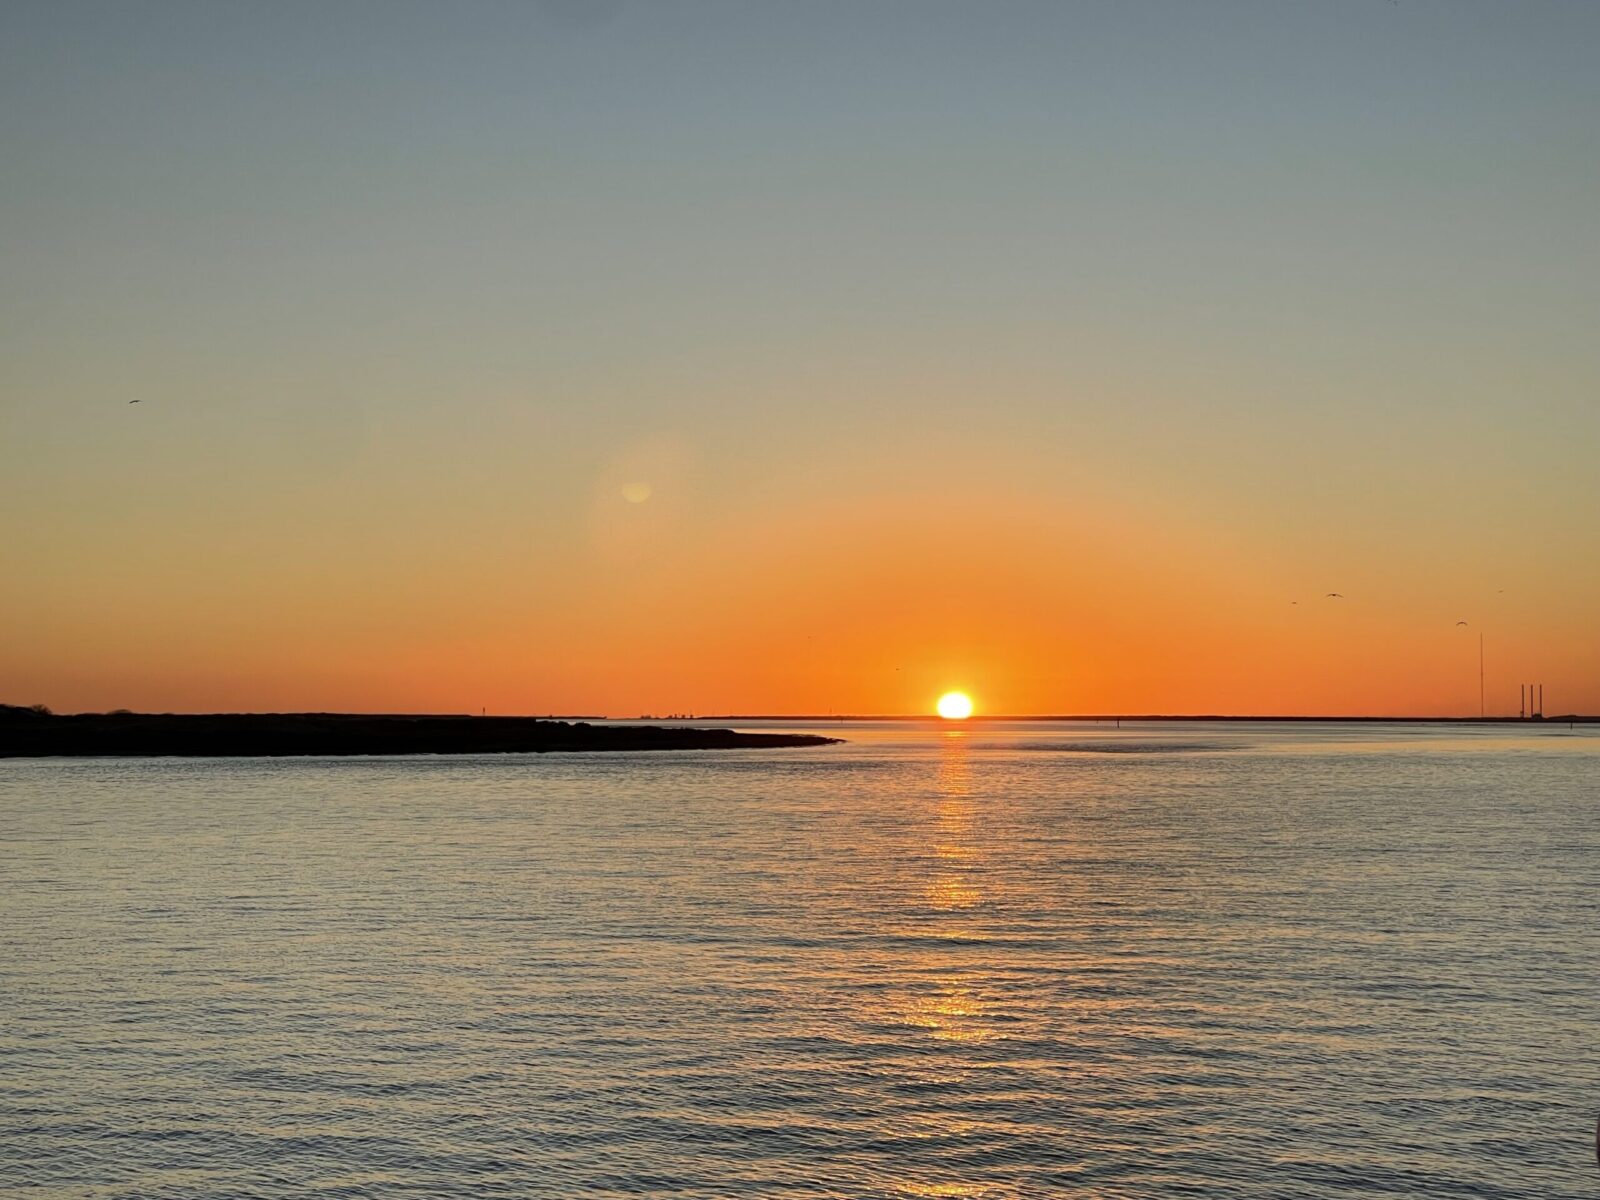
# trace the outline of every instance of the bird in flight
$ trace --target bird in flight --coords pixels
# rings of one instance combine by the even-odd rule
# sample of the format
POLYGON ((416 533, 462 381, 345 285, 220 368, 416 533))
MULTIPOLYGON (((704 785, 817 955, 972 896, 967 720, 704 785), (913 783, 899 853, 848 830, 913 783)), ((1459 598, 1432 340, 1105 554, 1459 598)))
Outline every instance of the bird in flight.
POLYGON ((137 404, 141 402, 141 398, 134 398, 127 403, 132 404, 137 404))
POLYGON ((1458 620, 1456 623, 1457 626, 1467 626, 1468 622, 1464 620, 1458 620))
POLYGON ((1325 595, 1325 598, 1344 598, 1343 594, 1331 592, 1325 595))

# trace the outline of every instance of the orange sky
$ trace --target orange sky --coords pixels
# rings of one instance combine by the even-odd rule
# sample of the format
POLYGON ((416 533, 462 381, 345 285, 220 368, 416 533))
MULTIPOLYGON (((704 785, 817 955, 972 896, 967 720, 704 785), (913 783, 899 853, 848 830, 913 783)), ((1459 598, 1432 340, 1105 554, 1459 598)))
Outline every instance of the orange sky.
POLYGON ((537 505, 523 513, 525 544, 501 524, 493 492, 431 516, 420 506, 396 509, 383 537, 371 538, 370 513, 337 510, 326 493, 280 499, 264 514, 250 496, 205 512, 174 506, 106 516, 68 555, 49 537, 12 548, 50 565, 4 595, 16 626, 32 631, 2 651, 12 699, 68 709, 329 709, 595 713, 922 712, 947 688, 970 690, 983 712, 1469 713, 1477 710, 1477 631, 1487 635, 1490 711, 1515 711, 1517 683, 1543 679, 1549 711, 1598 710, 1596 655, 1580 603, 1540 602, 1556 583, 1526 555, 1497 580, 1471 545, 1367 561, 1345 549, 1341 564, 1320 570, 1303 546, 1099 483, 1008 490, 998 479, 904 491, 841 478, 850 499, 800 493, 734 512, 697 505, 688 454, 671 441, 633 453, 632 472, 603 469, 561 539, 537 505), (640 468, 658 472, 644 501, 622 494, 640 468), (471 523, 480 506, 490 527, 471 523))
POLYGON ((561 23, 540 5, 484 10, 469 22, 424 5, 396 14, 380 47, 338 14, 171 9, 156 37, 136 6, 29 6, 9 21, 0 95, 7 203, 0 205, 0 701, 78 710, 324 709, 597 713, 926 712, 945 689, 970 690, 982 712, 1476 713, 1479 633, 1487 645, 1488 711, 1515 714, 1520 682, 1544 682, 1547 711, 1600 711, 1600 277, 1593 6, 1461 12, 1449 5, 1164 6, 1020 6, 997 22, 984 6, 933 4, 913 23, 892 7, 702 6, 688 0, 561 23))

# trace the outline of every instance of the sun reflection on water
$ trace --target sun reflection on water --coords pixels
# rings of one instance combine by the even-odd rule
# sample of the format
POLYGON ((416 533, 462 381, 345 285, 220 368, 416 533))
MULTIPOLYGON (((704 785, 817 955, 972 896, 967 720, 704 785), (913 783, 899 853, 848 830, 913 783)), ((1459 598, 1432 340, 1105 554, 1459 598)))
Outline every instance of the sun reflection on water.
MULTIPOLYGON (((920 889, 921 904, 907 914, 923 946, 912 976, 922 985, 898 995, 892 1020, 942 1043, 982 1044, 1004 1036, 991 1020, 982 965, 973 961, 972 948, 989 939, 980 917, 988 898, 981 879, 986 860, 976 835, 976 808, 967 731, 951 730, 942 735, 925 850, 911 857, 931 869, 920 889)), ((946 1068, 967 1069, 970 1063, 943 1063, 946 1068)))
POLYGON ((937 777, 937 806, 935 810, 935 841, 933 852, 944 870, 927 884, 925 894, 931 904, 938 909, 969 908, 983 900, 982 892, 970 877, 979 863, 976 849, 971 843, 973 809, 966 731, 954 730, 943 735, 937 777))
MULTIPOLYGON (((996 928, 995 886, 1000 875, 987 830, 992 819, 968 729, 942 731, 933 773, 922 792, 909 797, 899 863, 901 905, 889 931, 897 942, 893 985, 867 1006, 867 1020, 895 1028, 906 1050, 896 1066, 903 1086, 938 1092, 1004 1085, 980 1081, 1003 1075, 1004 1043, 1025 1031, 1012 1006, 1006 1004, 997 970, 1005 930, 996 928)), ((1018 1193, 959 1163, 965 1153, 980 1153, 996 1133, 992 1125, 935 1105, 922 1110, 908 1123, 908 1113, 895 1114, 894 1134, 928 1139, 945 1147, 943 1167, 925 1161, 888 1185, 887 1194, 908 1197, 941 1197, 992 1200, 1015 1197, 1018 1193)))

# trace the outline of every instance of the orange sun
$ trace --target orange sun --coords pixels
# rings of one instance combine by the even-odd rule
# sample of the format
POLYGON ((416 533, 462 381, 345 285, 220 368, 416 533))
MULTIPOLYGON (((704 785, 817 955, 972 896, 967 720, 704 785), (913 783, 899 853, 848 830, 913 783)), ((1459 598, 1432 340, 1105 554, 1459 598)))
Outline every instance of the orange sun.
POLYGON ((940 717, 950 720, 962 720, 971 716, 974 708, 971 698, 963 692, 953 691, 941 696, 937 702, 936 709, 940 717))

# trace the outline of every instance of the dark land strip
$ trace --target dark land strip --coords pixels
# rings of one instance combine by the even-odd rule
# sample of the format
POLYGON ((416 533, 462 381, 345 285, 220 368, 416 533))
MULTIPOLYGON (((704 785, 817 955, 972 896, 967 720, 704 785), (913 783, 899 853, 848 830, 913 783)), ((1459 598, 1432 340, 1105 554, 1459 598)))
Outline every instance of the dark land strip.
POLYGON ((726 749, 821 746, 841 739, 802 734, 630 725, 601 725, 524 717, 328 714, 150 714, 126 713, 56 715, 34 708, 0 705, 0 757, 87 756, 161 756, 216 757, 440 754, 726 749))

